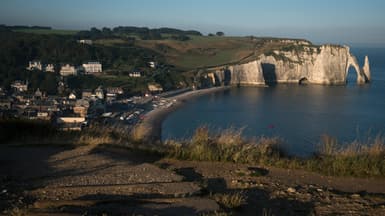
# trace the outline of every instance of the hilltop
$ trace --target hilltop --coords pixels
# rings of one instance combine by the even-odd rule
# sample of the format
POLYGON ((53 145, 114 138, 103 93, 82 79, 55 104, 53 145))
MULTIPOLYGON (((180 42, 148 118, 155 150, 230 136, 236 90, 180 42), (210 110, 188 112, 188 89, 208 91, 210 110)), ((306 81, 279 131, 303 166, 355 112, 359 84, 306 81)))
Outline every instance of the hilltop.
MULTIPOLYGON (((42 85, 41 80, 59 80, 60 76, 56 76, 29 72, 24 69, 31 60, 40 60, 44 63, 52 63, 58 67, 64 63, 76 65, 92 60, 100 62, 103 66, 104 75, 98 77, 80 76, 70 78, 69 88, 74 89, 80 87, 94 89, 99 85, 123 87, 130 94, 145 93, 147 83, 155 82, 161 84, 164 90, 169 90, 191 86, 197 77, 196 71, 202 69, 252 61, 261 54, 274 54, 274 50, 302 50, 306 47, 317 47, 305 40, 252 37, 229 37, 222 34, 204 36, 199 31, 167 28, 151 29, 143 27, 121 27, 97 29, 93 28, 86 31, 64 30, 53 29, 49 27, 7 26, 1 25, 0 29, 1 49, 3 51, 0 55, 0 86, 7 89, 14 80, 29 80, 31 85, 35 89, 40 86, 40 89, 51 94, 56 94, 55 86, 42 85), (131 78, 127 76, 133 71, 139 71, 144 75, 139 78, 131 78), (85 39, 93 42, 89 45, 77 42, 85 39), (157 68, 150 68, 147 62, 156 62, 157 68)), ((53 83, 49 81, 43 83, 53 83)))

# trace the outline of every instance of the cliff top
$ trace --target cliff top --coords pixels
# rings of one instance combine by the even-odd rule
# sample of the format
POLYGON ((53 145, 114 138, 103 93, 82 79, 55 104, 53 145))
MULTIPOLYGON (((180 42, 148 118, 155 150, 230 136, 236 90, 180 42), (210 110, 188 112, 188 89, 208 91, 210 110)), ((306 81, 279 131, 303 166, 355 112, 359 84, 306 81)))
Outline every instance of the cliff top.
MULTIPOLYGON (((163 39, 155 40, 147 40, 135 39, 135 45, 153 50, 165 57, 166 61, 171 65, 174 65, 182 71, 187 71, 199 68, 204 68, 231 64, 248 61, 263 53, 271 52, 278 49, 288 50, 295 49, 302 49, 302 47, 317 47, 309 41, 302 39, 276 38, 266 37, 256 37, 252 36, 242 37, 214 36, 188 35, 189 39, 187 40, 177 40, 164 34, 163 39)), ((95 44, 110 46, 123 46, 125 42, 124 40, 114 39, 104 39, 100 40, 96 40, 95 44)))

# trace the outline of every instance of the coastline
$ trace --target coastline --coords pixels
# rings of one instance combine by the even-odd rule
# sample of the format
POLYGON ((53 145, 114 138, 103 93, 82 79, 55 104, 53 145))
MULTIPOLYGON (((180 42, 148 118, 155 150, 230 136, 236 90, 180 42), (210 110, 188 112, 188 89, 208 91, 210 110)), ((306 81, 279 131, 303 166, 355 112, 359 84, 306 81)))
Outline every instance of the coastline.
POLYGON ((135 127, 133 136, 137 139, 143 140, 147 142, 156 142, 161 140, 162 123, 167 116, 193 98, 212 93, 225 90, 231 88, 231 86, 223 86, 219 87, 214 87, 206 89, 195 90, 186 92, 169 98, 168 99, 172 100, 176 100, 172 106, 168 107, 164 107, 155 109, 147 113, 144 118, 142 122, 135 127))

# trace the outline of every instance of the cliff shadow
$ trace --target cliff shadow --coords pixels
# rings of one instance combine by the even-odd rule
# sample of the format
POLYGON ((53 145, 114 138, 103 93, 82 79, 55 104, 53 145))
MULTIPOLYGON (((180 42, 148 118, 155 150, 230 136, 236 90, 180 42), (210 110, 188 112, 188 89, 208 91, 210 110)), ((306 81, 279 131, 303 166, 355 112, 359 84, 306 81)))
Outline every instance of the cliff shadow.
POLYGON ((222 84, 220 79, 216 73, 215 72, 213 78, 214 78, 213 82, 214 80, 213 85, 214 86, 221 86, 222 84))
POLYGON ((277 84, 277 80, 276 69, 274 64, 266 63, 262 63, 261 65, 262 67, 263 77, 266 85, 271 86, 275 86, 277 84))
POLYGON ((225 69, 224 72, 224 77, 223 82, 224 86, 226 86, 230 85, 232 77, 231 76, 231 71, 229 69, 225 69))

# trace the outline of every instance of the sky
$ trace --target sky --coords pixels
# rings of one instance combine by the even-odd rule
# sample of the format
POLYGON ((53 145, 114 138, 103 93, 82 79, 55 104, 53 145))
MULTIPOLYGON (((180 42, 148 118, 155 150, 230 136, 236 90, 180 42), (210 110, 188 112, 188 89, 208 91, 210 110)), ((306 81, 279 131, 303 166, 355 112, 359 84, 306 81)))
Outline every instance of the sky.
POLYGON ((249 0, 118 0, 0 0, 0 24, 13 25, 34 25, 49 26, 59 29, 88 29, 92 27, 143 26, 154 28, 161 27, 168 27, 198 30, 205 34, 212 32, 223 31, 227 35, 245 36, 246 35, 284 37, 305 38, 317 43, 371 44, 380 44, 385 45, 385 1, 380 0, 249 0))

